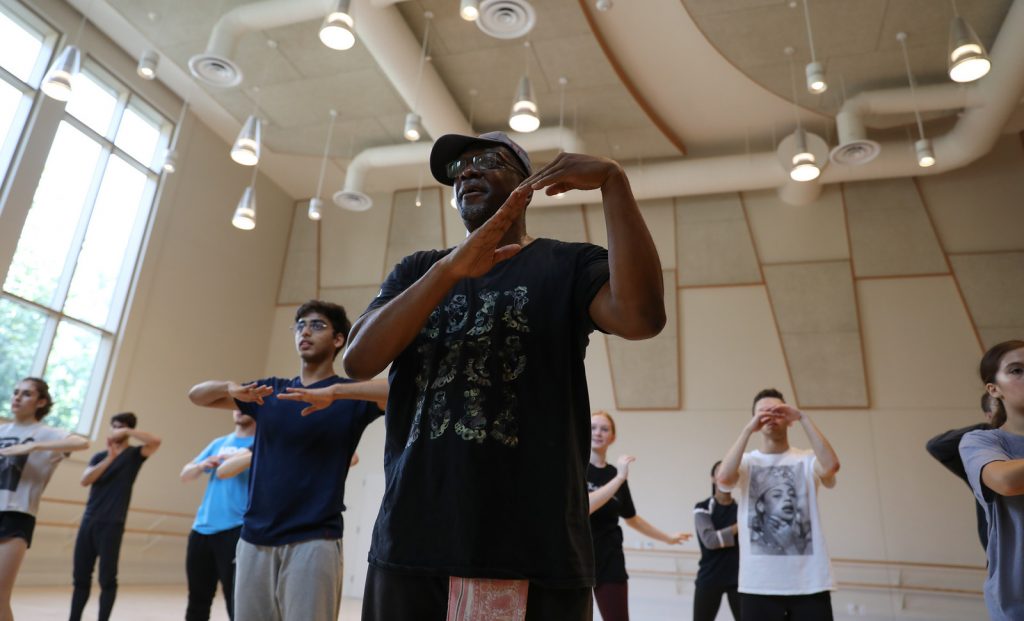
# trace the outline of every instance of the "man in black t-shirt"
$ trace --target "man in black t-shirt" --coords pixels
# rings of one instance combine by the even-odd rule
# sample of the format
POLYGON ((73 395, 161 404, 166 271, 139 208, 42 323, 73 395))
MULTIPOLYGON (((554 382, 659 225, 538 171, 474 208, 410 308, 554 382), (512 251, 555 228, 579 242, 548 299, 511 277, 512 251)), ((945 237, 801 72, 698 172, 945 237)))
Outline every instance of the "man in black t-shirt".
POLYGON ((403 259, 386 279, 379 294, 353 328, 343 364, 351 378, 370 378, 391 364, 385 451, 386 490, 372 539, 363 609, 363 621, 444 620, 448 614, 486 618, 477 603, 503 597, 508 615, 525 614, 525 619, 589 620, 594 569, 585 478, 590 446, 590 409, 583 361, 590 334, 595 328, 635 340, 656 335, 665 323, 663 279, 658 255, 621 166, 610 160, 564 152, 533 175, 527 152, 500 131, 479 136, 446 135, 435 141, 430 158, 431 172, 440 183, 453 186, 468 237, 454 249, 418 252, 403 259), (528 237, 525 212, 533 191, 545 189, 548 194, 601 188, 610 248, 528 237), (470 594, 475 607, 465 610, 470 594))
POLYGON ((74 584, 70 620, 79 621, 89 597, 94 564, 99 556, 99 581, 101 589, 98 621, 108 621, 116 597, 118 561, 133 484, 144 461, 158 450, 162 440, 155 435, 135 429, 138 420, 133 413, 127 412, 112 416, 106 450, 93 455, 81 478, 82 486, 91 486, 88 500, 81 522, 74 550, 73 580, 74 584), (131 446, 128 441, 132 438, 142 442, 142 446, 131 446))

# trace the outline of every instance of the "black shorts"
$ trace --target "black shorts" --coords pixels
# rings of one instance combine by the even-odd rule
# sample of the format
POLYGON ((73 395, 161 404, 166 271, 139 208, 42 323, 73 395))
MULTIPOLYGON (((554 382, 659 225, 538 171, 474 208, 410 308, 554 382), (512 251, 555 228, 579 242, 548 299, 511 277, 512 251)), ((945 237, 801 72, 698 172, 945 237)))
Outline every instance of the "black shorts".
POLYGON ((20 538, 26 541, 27 547, 31 547, 32 538, 36 522, 36 517, 25 513, 10 511, 0 512, 0 540, 11 538, 20 538))

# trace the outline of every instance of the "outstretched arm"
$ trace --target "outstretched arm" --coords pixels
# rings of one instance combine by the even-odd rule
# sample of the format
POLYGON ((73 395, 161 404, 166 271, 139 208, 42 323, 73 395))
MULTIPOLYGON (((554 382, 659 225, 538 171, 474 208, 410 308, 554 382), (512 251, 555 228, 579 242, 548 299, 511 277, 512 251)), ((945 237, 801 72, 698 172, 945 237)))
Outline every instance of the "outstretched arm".
POLYGON ((835 476, 840 467, 838 456, 827 439, 817 427, 807 414, 788 404, 779 404, 772 408, 772 413, 781 417, 788 422, 799 421, 809 439, 816 458, 815 471, 825 486, 830 488, 835 485, 835 476))
POLYGON ((742 430, 738 438, 724 457, 716 475, 716 483, 724 490, 732 490, 739 478, 739 471, 743 454, 749 441, 750 436, 761 429, 766 422, 768 417, 761 415, 752 417, 742 430))
POLYGON ((712 521, 710 513, 705 509, 696 509, 694 514, 695 528, 702 544, 709 550, 731 547, 736 545, 736 536, 738 532, 738 526, 736 523, 721 529, 716 529, 712 521))
POLYGON ((258 385, 254 382, 243 385, 228 381, 211 380, 197 384, 190 389, 188 396, 192 403, 199 406, 232 410, 237 408, 235 401, 263 403, 263 398, 273 393, 272 389, 268 386, 258 385))
POLYGON ((992 491, 1003 496, 1015 496, 1024 495, 1024 458, 1004 461, 994 461, 984 466, 981 472, 982 482, 992 491))
POLYGON ((49 451, 61 453, 83 450, 89 447, 89 443, 87 439, 76 434, 71 434, 64 438, 56 440, 36 442, 34 441, 13 445, 0 449, 0 456, 14 456, 27 455, 33 452, 42 451, 49 451))
POLYGON ((412 342, 433 310, 459 280, 485 275, 496 264, 517 254, 522 247, 517 244, 498 246, 506 232, 525 210, 531 192, 520 187, 512 193, 502 207, 485 223, 472 233, 449 254, 429 268, 427 272, 404 291, 384 305, 365 314, 356 321, 349 333, 349 345, 343 356, 344 368, 349 377, 366 380, 375 377, 412 342))
POLYGON ((671 545, 680 544, 688 540, 693 536, 690 533, 680 532, 668 534, 655 527, 638 515, 636 515, 630 518, 626 518, 625 521, 629 526, 648 537, 671 545))
POLYGON ((216 469, 216 477, 219 479, 226 479, 234 477, 240 474, 246 470, 251 466, 252 456, 252 452, 247 449, 243 449, 236 452, 222 462, 216 469))
POLYGON ((389 387, 387 380, 380 379, 361 382, 339 383, 327 387, 314 389, 291 387, 286 388, 286 392, 276 395, 282 400, 307 402, 311 405, 300 413, 305 416, 328 407, 333 401, 346 399, 351 400, 373 401, 382 409, 386 409, 389 387))
POLYGON ((618 458, 616 465, 617 472, 616 476, 610 481, 598 489, 588 493, 589 503, 589 513, 592 514, 610 501, 628 478, 629 464, 633 463, 637 458, 629 455, 623 455, 618 458))
POLYGON ((161 445, 162 439, 154 434, 135 429, 126 429, 124 434, 141 442, 142 442, 141 453, 143 457, 148 457, 155 453, 161 445))
POLYGON ((610 280, 594 297, 589 309, 591 320, 604 330, 627 339, 645 339, 657 335, 665 325, 664 283, 660 261, 653 240, 641 214, 624 171, 618 163, 608 159, 562 152, 553 161, 522 183, 534 190, 546 189, 548 196, 571 190, 601 189, 608 239, 610 280))

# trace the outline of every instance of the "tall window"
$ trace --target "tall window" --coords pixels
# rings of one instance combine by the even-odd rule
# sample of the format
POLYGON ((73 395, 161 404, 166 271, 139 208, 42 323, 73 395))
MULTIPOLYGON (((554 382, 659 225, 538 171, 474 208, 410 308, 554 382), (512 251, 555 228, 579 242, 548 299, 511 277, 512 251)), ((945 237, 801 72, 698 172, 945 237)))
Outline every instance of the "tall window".
MULTIPOLYGON (((97 405, 159 180, 159 156, 164 151, 172 128, 169 122, 89 58, 84 61, 41 171, 31 205, 0 292, 0 386, 8 391, 21 376, 42 375, 49 383, 56 402, 46 422, 87 433, 97 405)), ((6 53, 8 42, 0 24, 0 54, 6 53)), ((41 95, 22 91, 19 95, 30 99, 41 95)), ((23 56, 11 47, 14 59, 23 56)))

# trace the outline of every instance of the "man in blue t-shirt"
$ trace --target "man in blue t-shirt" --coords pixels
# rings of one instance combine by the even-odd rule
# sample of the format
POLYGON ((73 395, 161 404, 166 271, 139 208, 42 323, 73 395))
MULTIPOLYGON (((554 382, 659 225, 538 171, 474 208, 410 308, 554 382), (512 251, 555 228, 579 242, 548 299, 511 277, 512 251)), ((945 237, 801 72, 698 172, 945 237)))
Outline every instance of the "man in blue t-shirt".
POLYGON ((186 621, 208 621, 218 579, 222 587, 229 618, 234 619, 233 594, 235 563, 235 552, 248 502, 249 465, 256 427, 254 419, 237 409, 233 411, 234 432, 215 439, 192 461, 185 465, 180 476, 183 481, 192 481, 205 474, 209 475, 205 493, 189 536, 186 559, 186 570, 189 592, 186 621))
POLYGON ((116 597, 119 554, 133 485, 144 461, 159 449, 162 440, 153 434, 137 430, 137 417, 131 411, 113 415, 110 424, 111 431, 107 439, 107 450, 94 454, 80 480, 82 486, 91 486, 88 499, 76 540, 73 558, 73 594, 69 621, 79 621, 89 597, 93 570, 98 556, 99 562, 99 582, 101 589, 98 621, 108 621, 116 597), (133 447, 128 443, 132 437, 143 444, 133 447))
POLYGON ((199 406, 240 410, 258 422, 252 456, 249 502, 244 515, 236 559, 234 611, 238 618, 250 621, 293 619, 335 621, 339 615, 343 574, 342 517, 345 480, 362 431, 381 414, 389 392, 386 380, 355 382, 336 376, 333 362, 345 343, 351 326, 342 306, 314 299, 299 307, 295 315, 294 338, 301 365, 299 376, 291 379, 271 377, 243 384, 227 381, 207 381, 192 387, 188 398, 199 406))

